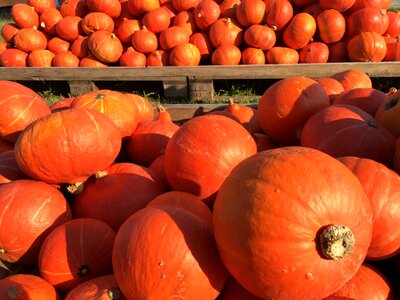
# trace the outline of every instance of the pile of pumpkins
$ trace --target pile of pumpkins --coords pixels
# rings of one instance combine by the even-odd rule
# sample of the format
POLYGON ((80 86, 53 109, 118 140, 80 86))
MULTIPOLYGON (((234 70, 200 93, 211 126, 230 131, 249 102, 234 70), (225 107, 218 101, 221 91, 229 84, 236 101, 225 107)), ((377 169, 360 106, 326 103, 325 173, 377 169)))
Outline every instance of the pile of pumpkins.
POLYGON ((13 22, 3 26, 1 32, 4 42, 0 42, 0 65, 6 67, 79 67, 129 66, 134 67, 159 66, 185 66, 210 65, 323 63, 332 62, 365 62, 398 61, 400 57, 400 13, 390 10, 391 0, 346 0, 340 1, 318 0, 112 0, 64 0, 58 8, 53 0, 29 0, 25 3, 15 4, 10 11, 13 22))
POLYGON ((278 81, 267 88, 256 107, 231 102, 222 109, 196 116, 181 124, 174 123, 167 109, 159 105, 156 111, 149 101, 138 95, 109 90, 98 90, 62 100, 50 106, 34 91, 16 82, 0 81, 0 264, 0 299, 80 299, 188 299, 253 300, 391 299, 399 294, 400 276, 400 90, 383 92, 373 88, 370 77, 362 71, 351 69, 324 78, 290 77, 278 81))

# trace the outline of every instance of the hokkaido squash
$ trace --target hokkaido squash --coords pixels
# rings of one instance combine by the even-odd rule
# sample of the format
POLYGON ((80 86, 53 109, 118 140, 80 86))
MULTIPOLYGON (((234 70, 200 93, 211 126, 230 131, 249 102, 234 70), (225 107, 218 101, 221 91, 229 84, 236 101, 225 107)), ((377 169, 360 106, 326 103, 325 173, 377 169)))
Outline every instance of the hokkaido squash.
POLYGON ((214 204, 213 221, 215 238, 223 263, 238 282, 251 293, 263 299, 316 299, 321 299, 333 293, 354 276, 364 260, 371 240, 372 230, 372 213, 365 191, 354 174, 337 160, 317 150, 303 147, 290 146, 260 152, 240 162, 227 177, 219 190, 214 204))
POLYGON ((376 121, 384 126, 393 134, 398 138, 400 135, 400 122, 399 118, 400 114, 400 90, 397 90, 396 92, 388 96, 386 100, 381 104, 376 112, 375 117, 376 121))

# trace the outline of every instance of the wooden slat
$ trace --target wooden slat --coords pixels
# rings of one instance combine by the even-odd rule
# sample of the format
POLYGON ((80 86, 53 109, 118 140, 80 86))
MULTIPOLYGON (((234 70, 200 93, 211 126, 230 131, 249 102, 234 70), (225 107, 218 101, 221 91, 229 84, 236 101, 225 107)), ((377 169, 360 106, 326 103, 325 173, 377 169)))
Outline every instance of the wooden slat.
POLYGON ((25 0, 0 0, 0 8, 3 7, 10 7, 14 5, 14 4, 21 3, 27 3, 27 1, 25 0))
POLYGON ((96 68, 64 68, 60 67, 54 68, 0 68, 0 79, 17 80, 77 80, 110 81, 160 81, 167 80, 172 77, 190 77, 193 81, 194 79, 201 80, 212 79, 216 80, 233 79, 276 79, 285 78, 291 76, 306 76, 314 78, 326 76, 342 71, 350 69, 357 69, 363 71, 372 77, 400 77, 400 62, 382 62, 380 63, 339 63, 317 64, 275 65, 250 65, 228 66, 207 66, 185 67, 150 67, 140 68, 118 67, 96 68))

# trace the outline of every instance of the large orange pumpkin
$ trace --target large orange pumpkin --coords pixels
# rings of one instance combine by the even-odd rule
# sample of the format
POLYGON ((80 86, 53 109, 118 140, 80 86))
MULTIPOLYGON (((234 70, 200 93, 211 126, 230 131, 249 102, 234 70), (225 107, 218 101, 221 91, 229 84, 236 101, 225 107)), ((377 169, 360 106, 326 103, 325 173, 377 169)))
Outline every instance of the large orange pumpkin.
POLYGON ((370 77, 364 71, 356 69, 349 69, 344 71, 336 73, 330 76, 331 78, 335 79, 341 83, 345 91, 355 88, 372 88, 372 82, 370 77))
POLYGON ((4 80, 0 81, 0 89, 2 92, 2 96, 0 100, 0 137, 12 142, 16 141, 20 133, 29 125, 40 118, 50 114, 50 109, 42 97, 29 88, 15 82, 4 80))
POLYGON ((71 220, 55 228, 47 237, 43 243, 39 255, 38 266, 41 277, 54 286, 56 290, 62 293, 66 293, 83 282, 102 275, 110 274, 112 271, 111 255, 115 236, 114 231, 105 223, 99 220, 86 218, 80 218, 71 220))
POLYGON ((0 258, 5 261, 13 263, 18 261, 24 263, 36 263, 41 245, 50 232, 58 226, 70 220, 72 217, 71 211, 67 202, 62 193, 55 187, 42 182, 31 180, 16 180, 12 182, 0 185, 0 210, 3 217, 0 221, 0 226, 2 229, 0 236, 0 258))
POLYGON ((113 260, 114 275, 121 290, 128 299, 171 299, 176 298, 196 300, 217 298, 227 278, 228 274, 220 259, 216 248, 211 226, 206 222, 192 213, 182 208, 163 206, 149 206, 133 214, 121 227, 117 233, 112 254, 113 260))
POLYGON ((99 219, 110 225, 116 232, 121 225, 130 215, 146 206, 149 202, 157 196, 165 192, 163 184, 156 179, 152 171, 147 168, 131 163, 117 163, 112 165, 99 174, 94 178, 92 178, 86 182, 83 191, 77 195, 72 205, 74 216, 81 218, 83 217, 99 219))
POLYGON ((73 108, 57 112, 42 118, 24 131, 16 143, 15 148, 17 161, 22 171, 33 178, 51 183, 66 183, 73 184, 84 181, 91 175, 111 165, 119 153, 121 146, 121 137, 118 128, 108 117, 94 110, 73 108))
POLYGON ((376 122, 373 117, 356 106, 341 104, 337 104, 325 108, 316 113, 309 118, 303 128, 301 135, 301 145, 317 149, 327 153, 335 157, 344 156, 354 156, 372 159, 389 166, 391 165, 394 153, 394 149, 396 138, 385 128, 376 122))
POLYGON ((350 39, 347 45, 347 50, 350 60, 354 62, 380 62, 385 58, 387 51, 386 41, 382 36, 375 32, 363 32, 350 39))
POLYGON ((328 77, 321 77, 315 79, 324 89, 328 96, 331 104, 332 104, 335 99, 344 91, 343 85, 338 81, 335 79, 328 77))
POLYGON ((21 28, 31 28, 35 27, 38 28, 39 26, 39 16, 38 14, 33 7, 25 3, 17 3, 12 6, 11 11, 11 16, 13 20, 18 27, 21 28))
POLYGON ((214 234, 223 263, 239 283, 253 294, 263 299, 317 300, 330 295, 339 288, 355 274, 366 256, 372 233, 372 213, 365 191, 354 174, 337 160, 319 151, 305 147, 291 146, 264 151, 250 157, 237 165, 223 183, 217 195, 213 213, 214 234))
POLYGON ((175 133, 167 144, 164 163, 166 177, 169 183, 174 190, 185 191, 201 197, 204 201, 213 202, 215 195, 226 176, 231 172, 232 168, 245 158, 256 153, 256 145, 254 140, 249 133, 242 125, 231 119, 221 115, 207 114, 207 115, 196 117, 183 124, 175 133))
POLYGON ((258 118, 261 129, 268 135, 276 141, 287 144, 296 144, 299 140, 299 134, 301 129, 309 117, 318 111, 326 107, 330 104, 328 96, 322 86, 312 79, 303 76, 301 77, 290 77, 279 81, 269 87, 264 93, 259 102, 257 110, 258 118))
POLYGON ((384 126, 393 134, 397 137, 400 137, 400 90, 397 90, 396 92, 388 96, 386 100, 381 104, 376 112, 375 117, 376 121, 384 126))
POLYGON ((373 160, 351 156, 337 158, 354 173, 361 183, 365 190, 371 205, 373 216, 373 233, 371 242, 367 254, 367 259, 380 260, 393 256, 400 252, 400 233, 397 229, 400 224, 400 204, 398 200, 400 196, 400 176, 389 168, 373 160))
POLYGON ((18 31, 14 37, 14 43, 17 48, 24 51, 28 53, 33 51, 36 50, 42 50, 46 49, 47 45, 47 39, 44 33, 34 28, 23 28, 18 31))
POLYGON ((121 42, 114 33, 102 30, 100 30, 93 33, 89 36, 88 43, 88 47, 92 54, 98 59, 102 62, 107 63, 114 63, 118 61, 121 56, 123 52, 123 46, 121 42))
POLYGON ((120 131, 121 137, 124 138, 130 136, 136 129, 138 122, 138 111, 136 105, 123 94, 121 92, 102 89, 104 90, 98 90, 86 93, 76 97, 70 106, 73 108, 84 108, 97 111, 103 114, 113 121, 120 131))
POLYGON ((283 35, 283 41, 285 45, 294 49, 300 49, 307 45, 316 32, 316 22, 313 16, 307 13, 301 12, 294 15, 288 25, 284 30, 283 35))

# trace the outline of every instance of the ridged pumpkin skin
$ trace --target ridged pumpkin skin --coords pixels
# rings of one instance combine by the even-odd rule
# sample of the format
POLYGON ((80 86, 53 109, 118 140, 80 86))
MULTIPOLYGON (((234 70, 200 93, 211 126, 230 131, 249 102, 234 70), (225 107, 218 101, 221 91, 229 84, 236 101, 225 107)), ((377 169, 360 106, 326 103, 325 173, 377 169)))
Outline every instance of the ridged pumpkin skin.
POLYGON ((341 83, 344 89, 344 91, 347 91, 354 88, 372 88, 372 82, 370 77, 364 72, 360 70, 354 69, 349 69, 338 73, 336 73, 330 76, 331 78, 335 79, 341 83))
POLYGON ((88 48, 97 59, 106 64, 110 63, 114 63, 118 61, 121 56, 123 52, 123 46, 121 42, 114 33, 102 30, 100 30, 93 33, 89 36, 88 43, 88 48))
POLYGON ((18 83, 1 79, 0 84, 1 95, 0 104, 0 137, 11 142, 15 142, 22 131, 29 125, 38 119, 51 113, 50 109, 42 97, 32 90, 18 83))
POLYGON ((71 108, 83 108, 97 111, 103 114, 113 121, 120 131, 121 138, 129 137, 136 129, 138 122, 138 111, 136 105, 129 100, 121 92, 109 90, 97 90, 95 91, 89 92, 76 97, 71 104, 71 108))
POLYGON ((40 277, 35 275, 27 274, 14 274, 0 280, 0 298, 4 300, 24 300, 28 299, 33 300, 38 300, 42 299, 51 300, 60 300, 53 286, 49 283, 40 277))
POLYGON ((260 100, 257 110, 257 115, 261 129, 268 135, 276 141, 287 144, 296 144, 299 140, 299 132, 309 117, 318 111, 326 107, 330 104, 329 98, 323 88, 314 80, 303 76, 301 77, 290 77, 279 81, 267 88, 260 100))
POLYGON ((228 270, 244 288, 262 299, 293 299, 321 299, 333 293, 354 275, 365 258, 372 234, 372 212, 364 190, 355 175, 337 160, 319 151, 304 147, 292 146, 264 151, 250 157, 237 165, 221 186, 214 204, 213 219, 215 237, 220 255, 228 270), (327 240, 337 234, 339 245, 346 245, 337 252, 327 240), (328 233, 333 228, 332 236, 328 233))
POLYGON ((121 300, 126 300, 119 288, 116 282, 114 275, 103 275, 84 282, 79 285, 73 289, 66 295, 65 300, 121 300))
POLYGON ((39 255, 38 266, 41 277, 53 285, 59 292, 66 293, 83 282, 102 275, 110 274, 112 270, 111 256, 115 235, 114 231, 105 223, 95 219, 81 218, 71 220, 56 228, 50 233, 42 245, 39 255))
POLYGON ((367 253, 367 259, 376 260, 384 259, 394 255, 400 252, 400 233, 397 229, 400 225, 400 176, 392 170, 374 160, 348 156, 337 158, 354 173, 361 183, 367 195, 371 205, 373 216, 373 233, 371 243, 367 253))
POLYGON ((302 130, 301 139, 301 146, 310 147, 324 152, 334 157, 347 156, 355 156, 365 158, 373 159, 388 166, 392 164, 396 139, 386 128, 376 122, 372 116, 357 107, 351 105, 337 104, 326 108, 316 113, 308 119, 302 130))
POLYGON ((53 113, 41 119, 23 132, 15 145, 16 159, 22 171, 33 178, 51 183, 67 183, 72 184, 84 181, 91 175, 111 165, 119 153, 121 146, 121 137, 118 128, 109 118, 98 112, 91 110, 73 108, 53 113))
POLYGON ((385 102, 381 104, 375 114, 376 121, 384 126, 393 134, 397 137, 400 137, 400 122, 399 118, 400 114, 400 89, 393 94, 389 95, 385 102))
POLYGON ((98 219, 110 225, 116 233, 121 225, 131 214, 144 207, 153 199, 166 191, 163 184, 156 179, 152 171, 147 168, 131 163, 117 163, 104 170, 104 174, 96 178, 92 178, 86 182, 83 191, 76 196, 72 206, 74 216, 80 218, 85 217, 98 219))
POLYGON ((151 102, 145 98, 139 95, 132 93, 126 93, 125 96, 136 105, 139 114, 138 118, 138 122, 145 121, 149 121, 154 119, 154 110, 151 102))
POLYGON ((45 35, 45 34, 38 30, 33 28, 23 28, 18 31, 14 37, 14 43, 17 48, 26 52, 29 53, 35 50, 42 50, 46 49, 47 45, 47 39, 45 35))
POLYGON ((121 227, 116 236, 113 251, 113 260, 114 274, 121 290, 128 299, 171 299, 176 298, 196 300, 201 299, 215 299, 221 290, 227 278, 228 274, 220 259, 216 248, 211 226, 201 219, 182 208, 154 206, 145 208, 132 215, 121 227))
POLYGON ((3 151, 0 148, 0 185, 6 183, 19 179, 26 179, 27 177, 19 168, 15 158, 15 155, 13 150, 3 151))
POLYGON ((357 272, 347 283, 334 293, 330 296, 323 300, 351 299, 379 299, 394 300, 393 291, 387 278, 377 269, 367 264, 362 264, 357 272))
POLYGON ((42 182, 31 180, 16 180, 12 182, 0 185, 0 209, 2 217, 0 227, 3 228, 0 235, 0 246, 1 250, 0 259, 13 263, 19 261, 26 263, 36 263, 41 245, 49 233, 58 226, 70 220, 72 217, 71 211, 62 193, 54 187, 42 182))
POLYGON ((196 117, 183 124, 175 133, 170 140, 166 148, 164 165, 167 179, 173 190, 183 191, 188 192, 201 197, 204 201, 211 201, 225 178, 238 163, 249 156, 257 152, 255 141, 244 127, 233 120, 224 116, 208 114, 207 115, 196 117))

